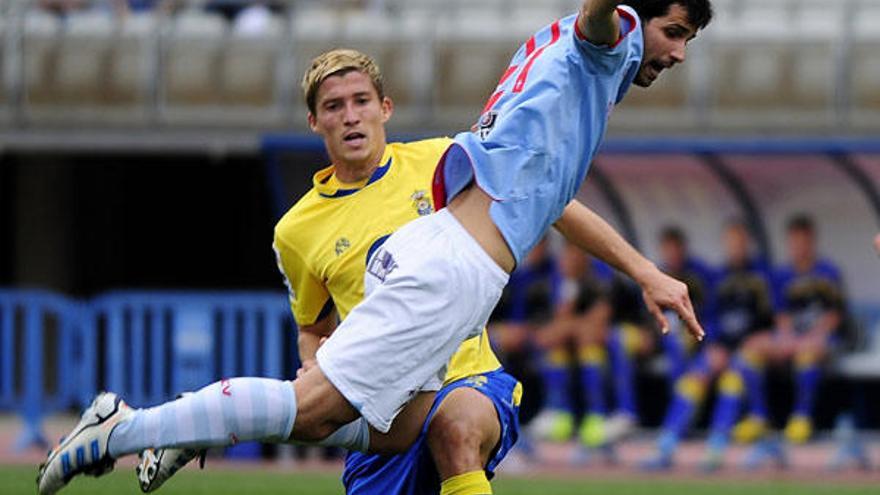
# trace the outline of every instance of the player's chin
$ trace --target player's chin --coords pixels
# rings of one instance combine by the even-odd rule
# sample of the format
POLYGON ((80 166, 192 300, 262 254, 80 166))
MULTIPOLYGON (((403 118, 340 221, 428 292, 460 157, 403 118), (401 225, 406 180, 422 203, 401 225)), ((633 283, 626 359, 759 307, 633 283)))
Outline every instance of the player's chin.
POLYGON ((640 72, 633 81, 635 85, 643 88, 647 88, 651 86, 655 79, 642 72, 640 72))
POLYGON ((370 156, 370 149, 365 146, 354 149, 346 149, 343 155, 344 159, 348 162, 360 162, 369 158, 370 156))

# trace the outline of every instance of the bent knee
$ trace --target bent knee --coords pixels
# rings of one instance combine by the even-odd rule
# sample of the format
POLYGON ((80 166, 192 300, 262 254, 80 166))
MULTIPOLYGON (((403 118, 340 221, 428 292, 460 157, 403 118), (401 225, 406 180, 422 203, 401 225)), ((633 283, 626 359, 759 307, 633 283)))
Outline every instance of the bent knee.
POLYGON ((323 440, 342 426, 357 418, 357 413, 346 400, 324 376, 318 367, 311 369, 304 377, 298 379, 293 382, 296 398, 296 405, 297 409, 292 436, 296 441, 313 442, 323 440))
POLYGON ((449 417, 449 415, 439 415, 432 420, 428 433, 429 442, 439 445, 444 450, 459 450, 463 448, 478 448, 482 441, 483 433, 481 430, 480 423, 474 418, 469 416, 461 417, 449 417))
POLYGON ((318 442, 324 440, 344 425, 313 415, 298 415, 296 418, 292 435, 295 440, 302 442, 318 442))

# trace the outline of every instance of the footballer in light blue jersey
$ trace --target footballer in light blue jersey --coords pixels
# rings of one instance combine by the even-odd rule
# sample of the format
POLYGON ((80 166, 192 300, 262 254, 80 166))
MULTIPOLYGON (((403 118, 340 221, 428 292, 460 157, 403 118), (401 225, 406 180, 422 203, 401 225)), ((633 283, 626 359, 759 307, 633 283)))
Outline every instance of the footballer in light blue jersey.
POLYGON ((473 180, 495 200, 490 210, 491 217, 500 230, 518 263, 540 239, 579 189, 603 137, 611 110, 621 100, 639 71, 643 54, 643 39, 641 22, 631 7, 619 6, 620 38, 614 46, 598 46, 586 40, 577 28, 577 14, 557 21, 535 34, 519 49, 486 107, 474 132, 458 134, 441 163, 447 199, 451 199, 473 180))

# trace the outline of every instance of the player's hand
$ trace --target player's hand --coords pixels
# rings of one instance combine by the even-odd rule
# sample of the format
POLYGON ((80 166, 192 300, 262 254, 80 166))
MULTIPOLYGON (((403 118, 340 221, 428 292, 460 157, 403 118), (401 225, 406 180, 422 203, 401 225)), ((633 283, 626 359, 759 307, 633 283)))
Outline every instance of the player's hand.
POLYGON ((878 255, 880 255, 880 234, 877 234, 874 238, 874 247, 878 255))
POLYGON ((777 330, 774 335, 773 344, 773 354, 779 359, 786 358, 792 355, 796 348, 798 341, 792 328, 783 328, 777 330))
POLYGON ((307 359, 301 363, 301 367, 297 370, 296 377, 299 378, 303 376, 307 372, 311 369, 317 366, 317 362, 316 359, 307 359))
MULTIPOLYGON (((318 365, 315 357, 310 359, 307 359, 302 362, 301 367, 297 370, 296 377, 299 378, 307 372, 312 368, 318 365)), ((328 337, 322 337, 319 341, 318 348, 322 345, 327 341, 328 337)))
POLYGON ((674 311, 685 325, 690 334, 700 342, 706 334, 697 320, 688 292, 686 284, 667 275, 656 269, 641 281, 643 292, 643 297, 647 307, 658 323, 663 334, 669 333, 669 322, 663 312, 665 308, 674 311))

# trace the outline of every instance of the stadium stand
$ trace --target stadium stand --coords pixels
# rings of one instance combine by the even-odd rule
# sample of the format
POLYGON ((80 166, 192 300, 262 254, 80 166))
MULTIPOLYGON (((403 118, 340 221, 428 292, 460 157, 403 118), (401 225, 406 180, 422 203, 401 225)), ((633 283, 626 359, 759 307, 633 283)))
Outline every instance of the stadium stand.
POLYGON ((267 23, 256 30, 233 29, 228 41, 229 47, 225 54, 222 75, 223 92, 225 97, 235 101, 264 107, 270 105, 274 97, 274 84, 277 76, 275 61, 285 39, 284 24, 280 18, 273 16, 267 18, 267 23))
POLYGON ((148 13, 136 12, 127 16, 121 24, 116 38, 113 43, 113 55, 108 85, 109 97, 114 105, 119 104, 128 106, 149 101, 150 92, 155 88, 150 76, 151 68, 159 64, 151 47, 159 41, 155 38, 157 20, 155 16, 148 13))
MULTIPOLYGON (((9 28, 5 10, 0 9, 0 68, 6 67, 7 62, 6 60, 7 32, 9 28)), ((0 71, 0 81, 4 82, 0 86, 0 114, 2 114, 4 109, 8 103, 8 97, 7 84, 5 84, 6 76, 6 71, 0 71)))
POLYGON ((97 103, 105 92, 106 77, 112 54, 111 50, 116 28, 112 18, 97 12, 86 11, 73 13, 65 19, 57 46, 57 72, 52 90, 52 96, 46 96, 56 103, 63 104, 73 101, 85 101, 92 104, 97 103))
POLYGON ((876 28, 880 19, 880 5, 872 2, 871 7, 863 9, 855 19, 853 49, 849 56, 849 61, 859 61, 852 64, 852 68, 846 83, 852 96, 851 107, 856 121, 860 122, 864 119, 872 117, 875 123, 877 119, 877 113, 880 109, 880 95, 875 89, 880 86, 880 52, 876 48, 880 42, 880 32, 876 28))
MULTIPOLYGON (((26 80, 27 94, 20 113, 38 121, 48 118, 77 121, 91 115, 87 112, 50 116, 46 106, 106 108, 126 104, 128 118, 136 124, 145 116, 159 114, 166 123, 215 123, 218 113, 228 125, 275 126, 296 120, 296 76, 315 53, 342 44, 351 44, 372 53, 385 68, 401 110, 400 126, 432 122, 457 126, 467 126, 495 84, 512 51, 535 27, 572 10, 571 2, 554 0, 466 1, 436 2, 429 0, 389 0, 358 9, 345 2, 298 2, 272 4, 276 8, 252 11, 247 35, 241 32, 241 23, 204 9, 204 2, 186 2, 172 14, 140 10, 121 17, 93 2, 93 8, 58 16, 32 8, 11 8, 8 22, 12 27, 20 14, 25 17, 22 46, 24 74, 4 56, 6 93, 19 80, 26 80), (229 108, 262 109, 262 115, 229 108), (153 80, 161 81, 160 88, 150 89, 153 80)), ((839 2, 832 9, 820 2, 721 0, 715 2, 718 20, 692 48, 689 55, 702 61, 668 73, 654 92, 635 91, 614 121, 617 128, 639 130, 663 120, 685 129, 737 129, 781 124, 805 130, 843 125, 858 129, 871 129, 880 124, 880 103, 874 90, 880 77, 877 27, 880 5, 874 0, 839 2), (650 109, 652 118, 643 120, 644 109, 650 109)), ((19 34, 14 28, 6 44, 19 34)))
POLYGON ((57 40, 61 31, 61 22, 57 17, 42 11, 32 10, 24 14, 24 24, 22 36, 23 58, 23 75, 28 103, 39 103, 47 98, 46 93, 50 93, 57 77, 55 70, 57 58, 57 40))
POLYGON ((169 106, 186 106, 220 102, 220 72, 224 59, 224 40, 228 27, 225 20, 218 14, 187 11, 174 18, 169 38, 167 68, 163 84, 169 106))

